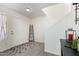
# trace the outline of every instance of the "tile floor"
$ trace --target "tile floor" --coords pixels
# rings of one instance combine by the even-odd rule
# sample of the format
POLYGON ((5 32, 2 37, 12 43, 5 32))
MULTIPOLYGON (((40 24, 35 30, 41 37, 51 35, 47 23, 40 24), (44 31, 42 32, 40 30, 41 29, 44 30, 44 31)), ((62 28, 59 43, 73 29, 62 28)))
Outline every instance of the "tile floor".
POLYGON ((0 56, 56 56, 56 55, 45 52, 44 51, 44 44, 43 43, 33 42, 28 42, 30 43, 25 43, 20 45, 7 50, 3 52, 0 52, 0 56))

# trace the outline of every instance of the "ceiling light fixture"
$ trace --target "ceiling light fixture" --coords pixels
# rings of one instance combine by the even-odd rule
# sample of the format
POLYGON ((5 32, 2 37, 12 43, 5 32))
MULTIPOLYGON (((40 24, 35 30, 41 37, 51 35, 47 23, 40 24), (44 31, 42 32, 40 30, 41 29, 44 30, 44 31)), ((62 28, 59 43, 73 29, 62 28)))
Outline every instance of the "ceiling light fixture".
POLYGON ((31 11, 30 8, 27 8, 26 11, 29 12, 31 11))

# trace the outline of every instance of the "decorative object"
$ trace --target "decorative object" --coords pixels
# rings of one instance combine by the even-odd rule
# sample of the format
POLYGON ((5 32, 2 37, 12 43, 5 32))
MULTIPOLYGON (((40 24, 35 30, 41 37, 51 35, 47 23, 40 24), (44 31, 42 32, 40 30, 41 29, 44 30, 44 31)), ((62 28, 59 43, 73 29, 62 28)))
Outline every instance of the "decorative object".
POLYGON ((76 50, 77 48, 77 40, 76 39, 72 41, 72 43, 71 48, 76 50))
POLYGON ((76 41, 77 45, 77 50, 79 53, 79 35, 77 35, 76 39, 77 43, 76 41))
POLYGON ((79 22, 78 14, 77 16, 78 11, 77 10, 79 9, 78 6, 79 3, 73 3, 74 6, 75 4, 75 23, 76 25, 78 20, 79 22))
POLYGON ((34 42, 34 29, 33 24, 30 24, 29 27, 29 42, 34 42))
POLYGON ((69 29, 65 31, 66 37, 67 42, 72 42, 73 38, 74 40, 76 36, 76 30, 74 30, 71 28, 69 28, 69 29))

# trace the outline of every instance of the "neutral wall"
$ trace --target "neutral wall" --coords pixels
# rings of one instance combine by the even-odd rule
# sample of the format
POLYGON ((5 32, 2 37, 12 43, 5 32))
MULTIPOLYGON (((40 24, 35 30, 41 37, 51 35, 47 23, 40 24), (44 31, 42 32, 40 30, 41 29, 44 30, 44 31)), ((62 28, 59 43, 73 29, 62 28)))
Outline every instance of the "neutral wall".
POLYGON ((61 18, 62 18, 68 14, 71 10, 70 8, 72 7, 68 4, 56 4, 58 5, 51 6, 43 9, 44 13, 45 11, 46 16, 38 17, 39 18, 32 19, 32 22, 34 25, 35 32, 34 30, 35 36, 35 41, 40 42, 44 42, 45 38, 44 35, 46 34, 44 34, 46 31, 47 30, 52 26, 57 23, 57 22, 61 20, 61 18))
POLYGON ((71 12, 69 12, 66 16, 62 18, 62 20, 58 22, 53 26, 48 29, 45 34, 45 51, 59 55, 61 55, 61 48, 60 43, 60 39, 66 39, 65 34, 65 30, 67 30, 69 28, 74 28, 72 29, 76 30, 77 33, 75 34, 79 34, 79 21, 77 25, 75 23, 75 19, 74 14, 75 16, 74 12, 75 13, 73 8, 70 9, 72 9, 71 12))
POLYGON ((28 17, 24 16, 17 12, 10 9, 6 8, 2 6, 0 6, 0 11, 2 14, 3 12, 7 19, 7 35, 6 39, 0 41, 0 52, 10 48, 18 45, 21 44, 28 42, 28 37, 29 29, 29 25, 30 19, 28 17), (11 35, 11 31, 13 31, 13 35, 11 35))

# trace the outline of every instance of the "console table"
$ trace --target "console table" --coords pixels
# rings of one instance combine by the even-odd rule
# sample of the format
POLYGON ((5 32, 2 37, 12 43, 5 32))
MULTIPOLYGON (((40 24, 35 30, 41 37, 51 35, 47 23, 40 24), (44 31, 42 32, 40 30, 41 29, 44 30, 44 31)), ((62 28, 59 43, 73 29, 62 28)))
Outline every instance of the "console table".
POLYGON ((65 47, 64 48, 65 44, 69 44, 70 43, 66 42, 66 39, 60 39, 61 47, 61 56, 79 56, 79 52, 77 52, 77 51, 70 48, 65 47))

